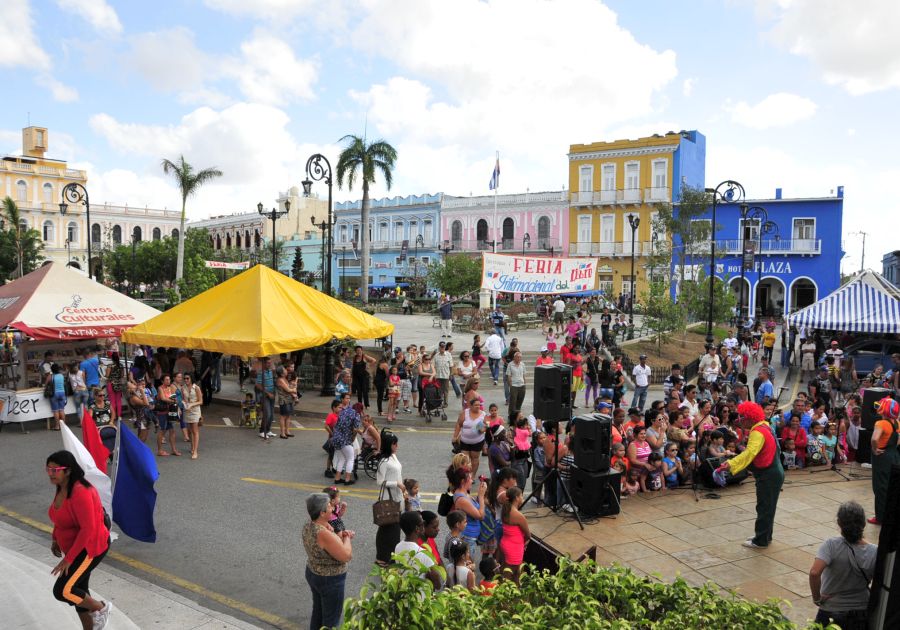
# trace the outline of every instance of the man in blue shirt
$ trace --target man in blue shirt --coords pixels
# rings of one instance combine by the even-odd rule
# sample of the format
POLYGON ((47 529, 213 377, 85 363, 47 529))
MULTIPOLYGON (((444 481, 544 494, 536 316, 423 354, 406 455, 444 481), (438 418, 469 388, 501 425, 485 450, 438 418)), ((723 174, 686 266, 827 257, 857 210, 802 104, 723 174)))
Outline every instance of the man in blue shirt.
POLYGON ((85 358, 80 364, 79 368, 83 371, 85 384, 89 393, 88 405, 93 404, 93 389, 100 386, 100 369, 99 360, 96 355, 95 351, 92 349, 87 351, 85 358))
POLYGON ((452 337, 452 304, 449 300, 449 296, 444 296, 439 307, 441 329, 442 333, 441 338, 448 338, 452 337))
POLYGON ((498 304, 490 315, 490 319, 494 328, 494 330, 505 342, 505 334, 506 330, 505 321, 505 316, 500 305, 498 304))
POLYGON ((759 372, 760 383, 756 390, 755 399, 758 405, 765 406, 774 396, 774 389, 769 377, 769 371, 763 367, 759 372))
POLYGON ((274 374, 272 360, 270 357, 265 357, 257 374, 255 387, 261 400, 262 410, 262 419, 261 430, 259 437, 266 440, 276 435, 270 431, 274 418, 274 401, 275 395, 274 374))
POLYGON ((794 402, 792 410, 788 410, 783 415, 785 425, 789 424, 792 411, 795 412, 801 416, 801 426, 808 431, 811 423, 812 415, 806 408, 806 404, 804 399, 798 397, 794 402))

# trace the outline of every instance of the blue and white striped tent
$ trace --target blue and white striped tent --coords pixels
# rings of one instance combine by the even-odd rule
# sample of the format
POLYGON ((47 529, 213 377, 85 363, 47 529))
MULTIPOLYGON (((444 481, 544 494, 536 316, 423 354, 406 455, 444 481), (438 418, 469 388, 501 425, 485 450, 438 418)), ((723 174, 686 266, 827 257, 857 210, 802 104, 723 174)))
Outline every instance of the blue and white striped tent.
POLYGON ((816 329, 868 333, 900 333, 900 290, 874 271, 867 270, 862 272, 849 282, 821 300, 789 316, 788 320, 791 325, 816 329))

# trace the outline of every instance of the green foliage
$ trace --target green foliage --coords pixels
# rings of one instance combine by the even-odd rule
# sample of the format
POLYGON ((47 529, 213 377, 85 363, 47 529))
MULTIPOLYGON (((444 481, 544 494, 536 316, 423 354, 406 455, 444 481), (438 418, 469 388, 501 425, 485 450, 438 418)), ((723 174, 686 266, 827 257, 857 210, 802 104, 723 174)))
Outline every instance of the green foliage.
POLYGON ((667 342, 674 331, 682 331, 685 326, 684 310, 671 299, 668 282, 658 281, 651 283, 648 291, 642 295, 642 301, 644 305, 644 322, 648 329, 652 332, 657 348, 658 355, 661 355, 661 347, 663 343, 667 342))
MULTIPOLYGON (((709 299, 709 278, 704 269, 699 269, 697 280, 683 283, 681 293, 679 297, 679 303, 683 308, 688 321, 703 321, 708 319, 709 299)), ((729 288, 728 277, 723 281, 716 278, 713 289, 713 322, 728 322, 732 316, 736 301, 735 295, 729 288)))
POLYGON ((743 630, 787 630, 796 627, 781 614, 777 600, 760 603, 744 600, 733 594, 721 595, 715 585, 693 588, 680 577, 670 584, 639 576, 620 566, 600 567, 592 562, 578 563, 562 558, 557 573, 524 571, 520 587, 509 581, 500 581, 490 597, 469 593, 460 586, 434 593, 431 584, 401 559, 398 567, 372 570, 373 580, 364 586, 358 599, 348 599, 344 605, 345 629, 457 629, 486 630, 603 629, 626 630, 638 629, 683 630, 690 628, 739 628, 743 630))
POLYGON ((458 297, 477 290, 481 286, 482 266, 480 259, 473 259, 463 255, 457 256, 446 256, 444 262, 431 263, 428 268, 427 277, 428 285, 439 289, 446 294, 458 297))
POLYGON ((34 271, 44 260, 43 252, 43 242, 39 231, 32 229, 22 229, 20 225, 21 214, 16 202, 9 195, 3 199, 3 206, 1 216, 4 228, 0 230, 0 281, 10 278, 16 278, 34 271))

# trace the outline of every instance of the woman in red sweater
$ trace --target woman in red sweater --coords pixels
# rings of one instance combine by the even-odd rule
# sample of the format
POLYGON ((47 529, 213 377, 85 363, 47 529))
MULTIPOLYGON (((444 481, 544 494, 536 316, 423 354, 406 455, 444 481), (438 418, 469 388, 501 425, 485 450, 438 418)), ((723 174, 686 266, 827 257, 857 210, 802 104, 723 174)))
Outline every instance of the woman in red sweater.
POLYGON ((85 473, 72 454, 67 451, 58 451, 47 458, 46 467, 50 482, 56 486, 56 493, 48 512, 53 525, 51 551, 57 557, 63 557, 50 573, 59 576, 52 590, 55 598, 74 607, 85 630, 97 630, 106 626, 112 605, 92 598, 89 592, 89 581, 91 573, 104 558, 109 548, 109 531, 104 522, 104 512, 97 490, 85 480, 85 473))

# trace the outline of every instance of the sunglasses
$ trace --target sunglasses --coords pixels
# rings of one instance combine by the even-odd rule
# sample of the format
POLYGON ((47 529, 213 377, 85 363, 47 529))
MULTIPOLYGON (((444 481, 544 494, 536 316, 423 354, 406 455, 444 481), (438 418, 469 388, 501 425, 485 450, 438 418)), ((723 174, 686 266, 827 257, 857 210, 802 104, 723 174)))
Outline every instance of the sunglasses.
POLYGON ((68 469, 68 467, 66 466, 58 466, 54 467, 52 466, 48 466, 47 465, 46 470, 49 474, 56 474, 63 471, 68 469))

